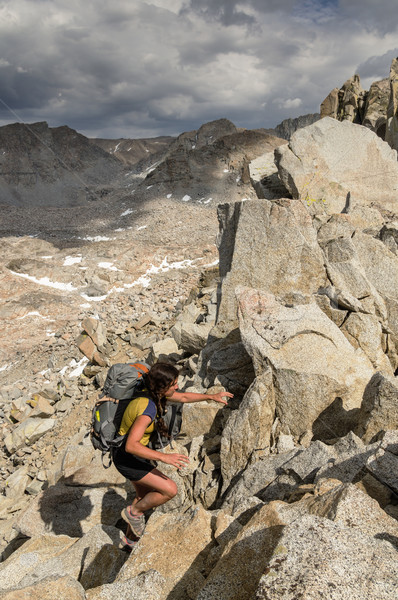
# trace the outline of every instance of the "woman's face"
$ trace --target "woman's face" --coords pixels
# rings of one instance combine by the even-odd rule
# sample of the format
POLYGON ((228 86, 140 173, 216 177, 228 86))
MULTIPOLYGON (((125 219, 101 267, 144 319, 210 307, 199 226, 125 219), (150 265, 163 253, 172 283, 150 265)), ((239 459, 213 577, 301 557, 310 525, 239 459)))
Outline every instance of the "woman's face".
POLYGON ((178 388, 178 378, 176 378, 170 386, 166 393, 168 394, 166 395, 170 395, 175 392, 178 388))

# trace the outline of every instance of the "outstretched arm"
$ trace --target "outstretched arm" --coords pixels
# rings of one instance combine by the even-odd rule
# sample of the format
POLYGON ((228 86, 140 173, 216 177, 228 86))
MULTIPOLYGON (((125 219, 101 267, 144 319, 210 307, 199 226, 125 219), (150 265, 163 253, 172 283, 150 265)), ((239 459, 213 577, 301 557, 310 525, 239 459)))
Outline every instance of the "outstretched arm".
POLYGON ((170 396, 166 394, 167 399, 175 402, 188 403, 192 403, 201 401, 206 400, 213 400, 221 403, 227 405, 227 400, 223 398, 231 398, 234 396, 229 392, 224 391, 214 394, 205 394, 189 392, 184 392, 174 391, 170 396))

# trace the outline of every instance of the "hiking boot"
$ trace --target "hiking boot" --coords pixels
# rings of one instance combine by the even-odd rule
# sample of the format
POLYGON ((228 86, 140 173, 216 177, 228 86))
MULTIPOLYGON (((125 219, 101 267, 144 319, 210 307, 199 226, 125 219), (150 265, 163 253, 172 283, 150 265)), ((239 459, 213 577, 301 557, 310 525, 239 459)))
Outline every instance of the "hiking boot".
POLYGON ((138 539, 133 539, 135 540, 129 539, 124 533, 121 537, 120 542, 118 547, 129 552, 131 552, 134 547, 138 542, 138 539))
POLYGON ((131 512, 131 507, 129 506, 122 510, 121 515, 122 519, 129 524, 132 531, 138 538, 142 536, 144 532, 145 528, 145 518, 144 514, 140 515, 133 515, 131 512))

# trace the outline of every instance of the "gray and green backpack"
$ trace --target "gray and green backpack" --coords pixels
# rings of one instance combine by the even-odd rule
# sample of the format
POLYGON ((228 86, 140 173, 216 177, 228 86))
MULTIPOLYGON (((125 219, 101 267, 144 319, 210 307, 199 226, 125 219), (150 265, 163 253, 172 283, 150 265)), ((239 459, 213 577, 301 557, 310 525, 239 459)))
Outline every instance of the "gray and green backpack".
MULTIPOLYGON (((102 391, 93 409, 90 434, 91 441, 94 447, 102 452, 102 459, 105 469, 112 464, 112 450, 121 446, 127 435, 117 435, 125 411, 128 405, 135 397, 144 396, 150 397, 145 389, 144 378, 150 367, 144 362, 125 363, 118 363, 110 367, 102 391), (103 461, 106 454, 109 456, 107 466, 103 461)), ((179 403, 169 403, 162 417, 164 423, 168 431, 167 435, 160 434, 156 427, 149 444, 151 448, 158 450, 163 448, 172 442, 180 432, 182 421, 182 411, 183 405, 179 403)))
POLYGON ((122 445, 125 435, 117 435, 124 412, 130 402, 144 386, 143 376, 149 371, 149 365, 137 362, 128 364, 118 363, 109 368, 102 392, 93 409, 92 415, 90 436, 93 447, 102 451, 102 459, 109 453, 109 464, 104 466, 108 468, 112 461, 111 450, 122 445))

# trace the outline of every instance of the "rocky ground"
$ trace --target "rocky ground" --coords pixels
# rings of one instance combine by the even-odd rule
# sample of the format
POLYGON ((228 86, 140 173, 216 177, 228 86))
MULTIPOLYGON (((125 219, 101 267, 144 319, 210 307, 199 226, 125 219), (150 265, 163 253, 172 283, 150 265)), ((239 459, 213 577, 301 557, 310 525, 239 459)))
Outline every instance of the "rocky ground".
MULTIPOLYGON (((397 155, 374 134, 356 125, 325 119, 301 131, 276 152, 278 170, 271 158, 277 141, 258 131, 243 138, 248 147, 232 150, 231 138, 242 141, 242 134, 225 122, 211 169, 203 186, 199 181, 215 152, 207 143, 218 125, 187 133, 146 182, 142 177, 134 194, 115 196, 110 217, 108 199, 98 204, 95 220, 75 210, 74 231, 69 230, 73 208, 60 220, 57 238, 15 237, 10 220, 3 242, 2 284, 5 357, 2 378, 0 414, 4 444, 0 456, 0 536, 3 562, 0 566, 0 599, 49 596, 86 600, 117 599, 268 600, 307 598, 390 600, 396 597, 398 542, 398 435, 397 206, 393 191, 398 183, 397 155), (204 402, 184 406, 183 428, 174 448, 190 457, 190 464, 178 473, 167 465, 161 467, 178 484, 178 496, 148 516, 146 531, 130 555, 120 548, 121 510, 133 496, 131 486, 112 468, 105 470, 87 435, 91 410, 110 364, 136 358, 152 361, 168 356, 180 366, 180 388, 198 391, 226 388, 236 394, 226 407, 204 402), (376 190, 365 183, 367 175, 389 174, 376 190), (92 223, 103 223, 102 239, 77 239, 93 235, 92 223), (164 175, 178 175, 175 187, 164 175), (201 192, 213 185, 211 200, 201 192)), ((35 234, 25 219, 26 233, 35 234)), ((44 229, 52 227, 48 214, 44 229)))

